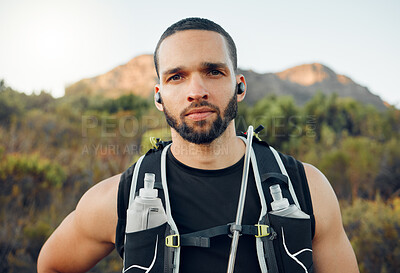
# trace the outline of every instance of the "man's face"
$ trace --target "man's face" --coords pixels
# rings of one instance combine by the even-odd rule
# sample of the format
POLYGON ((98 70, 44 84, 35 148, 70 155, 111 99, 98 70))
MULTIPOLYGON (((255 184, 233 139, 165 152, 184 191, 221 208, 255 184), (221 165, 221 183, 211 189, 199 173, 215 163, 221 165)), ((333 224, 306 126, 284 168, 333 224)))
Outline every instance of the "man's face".
POLYGON ((156 91, 161 91, 162 97, 162 106, 156 105, 159 109, 164 111, 167 122, 181 137, 190 142, 197 144, 208 144, 221 135, 236 116, 237 110, 236 80, 225 39, 220 34, 211 31, 197 30, 187 30, 175 33, 163 41, 159 49, 160 84, 156 86, 156 91))

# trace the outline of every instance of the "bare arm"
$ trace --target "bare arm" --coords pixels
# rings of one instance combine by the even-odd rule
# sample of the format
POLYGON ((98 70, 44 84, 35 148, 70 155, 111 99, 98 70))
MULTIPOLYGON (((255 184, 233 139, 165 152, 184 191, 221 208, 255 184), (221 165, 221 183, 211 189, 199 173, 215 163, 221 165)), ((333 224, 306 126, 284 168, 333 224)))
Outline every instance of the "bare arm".
POLYGON ((318 169, 313 166, 308 164, 304 164, 307 178, 310 188, 316 224, 315 231, 315 236, 312 243, 313 249, 313 253, 314 269, 316 273, 324 273, 343 272, 354 273, 359 272, 355 254, 344 230, 341 217, 339 205, 335 194, 329 182, 323 174, 318 169))
POLYGON ((76 210, 69 214, 49 238, 43 247, 39 255, 38 262, 38 273, 59 272, 85 272, 91 268, 100 260, 111 252, 114 248, 117 219, 117 192, 120 175, 117 175, 101 182, 97 184, 85 193, 77 205, 76 210))

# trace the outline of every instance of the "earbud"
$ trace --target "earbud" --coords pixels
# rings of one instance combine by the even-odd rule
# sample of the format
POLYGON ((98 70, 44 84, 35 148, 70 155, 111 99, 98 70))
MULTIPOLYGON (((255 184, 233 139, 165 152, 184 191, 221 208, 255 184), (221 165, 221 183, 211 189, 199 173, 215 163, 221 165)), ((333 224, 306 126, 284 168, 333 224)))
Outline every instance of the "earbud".
POLYGON ((158 92, 155 94, 155 100, 156 102, 161 104, 162 102, 161 94, 162 93, 158 92))
POLYGON ((237 87, 237 94, 239 94, 239 95, 243 93, 244 93, 245 89, 245 86, 243 82, 240 82, 237 87))

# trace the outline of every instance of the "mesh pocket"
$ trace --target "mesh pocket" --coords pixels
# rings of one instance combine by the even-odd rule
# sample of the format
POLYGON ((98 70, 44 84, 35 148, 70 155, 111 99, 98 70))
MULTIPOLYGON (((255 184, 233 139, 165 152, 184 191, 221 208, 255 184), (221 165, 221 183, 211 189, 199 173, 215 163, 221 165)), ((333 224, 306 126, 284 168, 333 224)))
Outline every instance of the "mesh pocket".
POLYGON ((167 223, 160 226, 146 230, 130 233, 126 233, 124 255, 124 272, 134 273, 153 272, 163 272, 164 268, 164 258, 165 236, 167 227, 167 223))
POLYGON ((274 248, 279 270, 279 272, 291 273, 306 272, 310 273, 313 272, 312 249, 311 220, 309 219, 302 219, 278 216, 272 214, 268 214, 271 225, 277 234, 277 237, 274 241, 274 248))

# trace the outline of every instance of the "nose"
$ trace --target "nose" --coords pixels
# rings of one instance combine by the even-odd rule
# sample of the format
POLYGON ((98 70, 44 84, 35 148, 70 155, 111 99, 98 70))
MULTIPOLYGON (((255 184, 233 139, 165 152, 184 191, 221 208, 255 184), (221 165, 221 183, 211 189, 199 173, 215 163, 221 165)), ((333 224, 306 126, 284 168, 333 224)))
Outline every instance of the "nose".
POLYGON ((190 80, 190 85, 189 83, 188 89, 187 100, 190 102, 204 100, 208 100, 209 96, 209 94, 203 80, 200 75, 193 75, 190 80))

